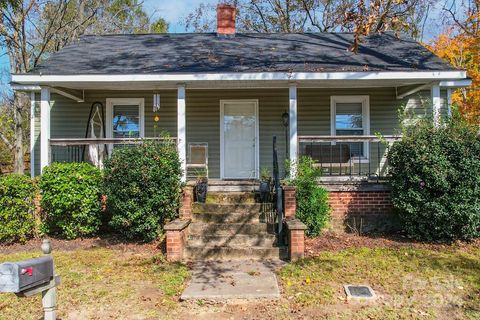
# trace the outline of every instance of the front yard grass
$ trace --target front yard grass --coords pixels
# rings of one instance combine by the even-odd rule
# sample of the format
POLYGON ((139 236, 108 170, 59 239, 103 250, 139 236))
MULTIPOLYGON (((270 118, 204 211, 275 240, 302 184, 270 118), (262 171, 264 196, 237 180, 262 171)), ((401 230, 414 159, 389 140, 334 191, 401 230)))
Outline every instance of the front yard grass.
MULTIPOLYGON (((278 319, 480 319, 480 244, 431 247, 397 242, 371 243, 356 245, 352 242, 361 237, 335 238, 335 248, 307 248, 312 257, 287 265, 278 271, 278 277, 282 290, 282 297, 279 301, 206 302, 179 302, 179 296, 185 287, 190 275, 187 265, 177 263, 167 263, 155 245, 147 244, 138 245, 126 244, 90 246, 91 242, 77 241, 53 242, 57 272, 63 278, 58 290, 58 319, 278 319), (366 284, 371 286, 380 297, 374 302, 346 302, 342 284, 366 284)), ((41 319, 41 297, 19 298, 11 294, 0 294, 0 319, 41 319)), ((24 259, 39 256, 38 243, 0 250, 0 262, 24 259)), ((323 236, 317 239, 331 240, 323 236)))
POLYGON ((450 247, 442 250, 410 248, 352 248, 339 251, 329 251, 321 253, 316 257, 306 259, 289 265, 282 269, 279 274, 290 309, 297 309, 301 314, 336 319, 480 319, 480 246, 461 248, 450 247), (346 302, 342 284, 366 284, 372 286, 379 297, 376 302, 346 302))
MULTIPOLYGON (((162 318, 176 308, 179 295, 183 289, 189 274, 188 268, 182 264, 168 263, 164 261, 163 256, 154 254, 150 251, 143 252, 139 250, 132 251, 108 248, 81 248, 74 251, 54 251, 54 255, 56 270, 61 277, 61 284, 58 288, 59 319, 129 319, 133 314, 137 318, 162 318)), ((12 294, 2 294, 0 300, 0 319, 38 319, 42 317, 40 296, 25 298, 18 298, 12 294)), ((0 255, 0 262, 13 261, 40 256, 38 251, 4 255, 0 255)))

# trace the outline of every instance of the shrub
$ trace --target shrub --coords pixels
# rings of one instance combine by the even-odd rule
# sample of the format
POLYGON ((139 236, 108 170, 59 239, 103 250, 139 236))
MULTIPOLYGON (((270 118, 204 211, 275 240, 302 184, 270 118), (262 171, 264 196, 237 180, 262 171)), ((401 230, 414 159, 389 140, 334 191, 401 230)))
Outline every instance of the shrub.
POLYGON ((33 235, 35 224, 34 212, 35 208, 34 200, 36 191, 35 185, 30 178, 24 175, 10 174, 0 177, 0 242, 6 243, 10 243, 18 241, 23 242, 33 235))
POLYGON ((309 236, 318 236, 329 220, 330 208, 328 202, 328 194, 327 190, 317 184, 317 179, 321 176, 321 172, 320 168, 314 166, 314 160, 308 156, 304 156, 299 159, 297 166, 297 174, 295 178, 288 181, 287 183, 296 187, 296 198, 297 204, 296 217, 304 223, 308 227, 307 234, 309 236))
POLYGON ((45 216, 42 228, 45 233, 60 236, 69 239, 92 235, 98 232, 101 225, 101 206, 100 202, 101 192, 101 171, 92 165, 87 163, 54 163, 45 168, 39 182, 41 194, 41 205, 44 212, 45 216))
POLYGON ((167 142, 146 141, 140 145, 114 149, 112 157, 106 161, 104 185, 107 197, 107 207, 112 215, 110 225, 129 239, 137 239, 147 241, 153 241, 161 232, 165 222, 176 217, 180 201, 181 183, 181 172, 180 163, 174 142, 167 140, 167 142))
POLYGON ((393 204, 397 208, 405 230, 413 238, 429 241, 450 241, 458 239, 467 240, 480 236, 480 139, 478 135, 478 128, 471 128, 458 117, 454 117, 439 128, 434 128, 430 121, 424 120, 417 121, 415 125, 405 129, 402 141, 395 143, 388 154, 388 160, 390 164, 392 195, 393 204))

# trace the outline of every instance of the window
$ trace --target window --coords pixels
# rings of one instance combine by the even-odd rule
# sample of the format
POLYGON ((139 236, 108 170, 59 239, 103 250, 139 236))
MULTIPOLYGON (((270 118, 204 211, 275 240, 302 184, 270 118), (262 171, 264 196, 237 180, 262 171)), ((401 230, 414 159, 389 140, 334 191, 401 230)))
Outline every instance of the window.
POLYGON ((127 98, 125 99, 107 99, 107 109, 106 132, 107 138, 140 138, 144 136, 144 98, 127 98))
POLYGON ((140 137, 140 117, 138 105, 113 105, 113 115, 112 124, 113 138, 136 138, 140 137))
MULTIPOLYGON (((370 135, 369 122, 369 96, 331 96, 331 135, 343 136, 350 135, 370 135)), ((351 142, 349 143, 345 143, 349 148, 352 156, 366 158, 368 157, 368 142, 351 142)))

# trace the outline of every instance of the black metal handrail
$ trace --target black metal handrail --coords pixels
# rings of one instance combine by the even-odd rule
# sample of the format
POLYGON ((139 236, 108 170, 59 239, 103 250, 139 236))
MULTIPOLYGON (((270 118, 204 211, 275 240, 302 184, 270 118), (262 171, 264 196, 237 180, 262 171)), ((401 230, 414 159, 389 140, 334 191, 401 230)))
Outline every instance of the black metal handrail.
POLYGON ((283 209, 283 191, 280 185, 279 170, 278 160, 276 136, 273 136, 273 174, 274 184, 276 199, 276 204, 277 220, 278 224, 277 228, 278 236, 278 242, 279 244, 283 243, 283 222, 284 218, 283 209))

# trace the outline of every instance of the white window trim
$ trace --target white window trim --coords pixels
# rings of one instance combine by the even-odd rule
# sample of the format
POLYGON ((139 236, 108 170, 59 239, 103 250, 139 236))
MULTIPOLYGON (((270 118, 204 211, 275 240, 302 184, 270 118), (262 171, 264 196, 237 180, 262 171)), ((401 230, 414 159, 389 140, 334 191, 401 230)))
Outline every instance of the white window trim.
MULTIPOLYGON (((363 135, 370 135, 370 103, 368 95, 344 95, 340 96, 331 96, 330 102, 331 120, 331 136, 336 136, 336 103, 362 103, 362 117, 363 135)), ((368 162, 369 150, 369 146, 368 142, 364 142, 364 156, 359 160, 362 162, 368 162)))
POLYGON ((255 129, 255 176, 250 178, 259 179, 259 166, 260 160, 259 153, 259 103, 258 99, 236 99, 234 100, 220 100, 220 179, 229 179, 229 177, 225 177, 224 172, 224 156, 225 158, 224 149, 224 108, 226 103, 254 103, 255 107, 255 114, 256 118, 255 129))
POLYGON ((105 123, 106 127, 106 138, 113 138, 113 105, 139 105, 139 112, 140 138, 144 138, 144 129, 145 131, 144 125, 145 121, 144 116, 144 98, 106 98, 106 119, 105 123))

